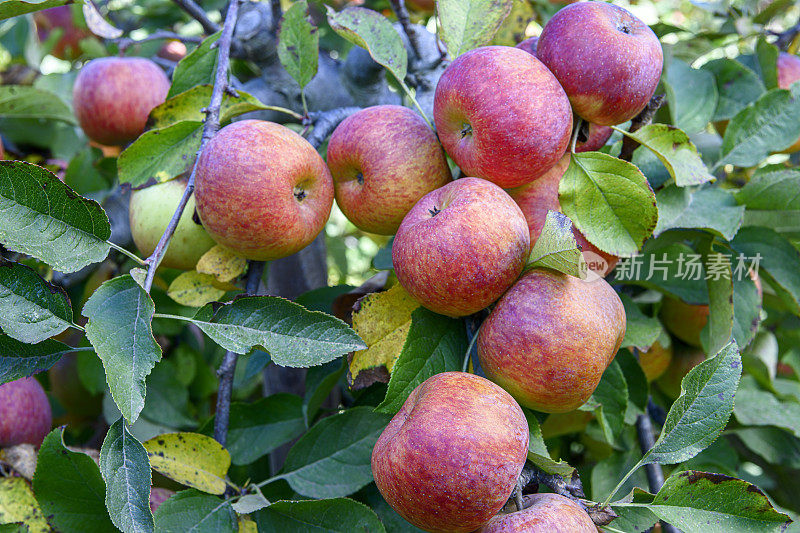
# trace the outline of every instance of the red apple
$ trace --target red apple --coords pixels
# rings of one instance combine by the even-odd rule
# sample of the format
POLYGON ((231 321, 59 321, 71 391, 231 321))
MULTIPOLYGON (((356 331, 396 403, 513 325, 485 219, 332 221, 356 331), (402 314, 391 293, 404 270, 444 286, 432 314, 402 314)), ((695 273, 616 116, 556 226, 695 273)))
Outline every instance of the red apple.
POLYGON ((427 531, 471 532, 489 521, 505 504, 512 492, 527 457, 529 434, 528 424, 519 406, 508 393, 484 378, 462 372, 447 372, 431 377, 416 388, 380 436, 373 450, 371 463, 376 485, 386 501, 407 521, 427 531))
POLYGON ((157 53, 157 56, 170 61, 177 62, 184 58, 187 54, 187 47, 183 42, 176 40, 170 40, 161 47, 157 53))
POLYGON ((668 335, 663 335, 666 339, 664 345, 657 340, 647 351, 639 351, 638 357, 639 363, 649 383, 661 377, 669 366, 673 357, 673 348, 668 335))
POLYGON ((395 105, 382 105, 364 109, 345 119, 331 135, 327 150, 327 162, 333 177, 336 201, 347 218, 363 231, 386 235, 395 234, 405 216, 421 197, 451 181, 451 174, 438 139, 419 114, 408 108, 395 105))
POLYGON ((436 88, 434 100, 434 116, 438 134, 446 151, 466 175, 484 178, 504 188, 516 187, 537 179, 555 165, 568 147, 572 125, 572 115, 568 99, 556 79, 541 62, 530 54, 513 47, 489 46, 472 50, 458 57, 445 70, 436 88))
POLYGON ((0 448, 12 446, 25 443, 39 446, 52 427, 52 416, 50 404, 46 394, 37 380, 31 376, 0 385, 0 448))
POLYGON ((73 106, 80 125, 89 138, 103 145, 123 145, 135 139, 143 133, 149 113, 155 107, 164 102, 170 86, 170 82, 162 70, 154 62, 143 58, 107 57, 91 60, 81 69, 76 79, 73 90, 73 106))
POLYGON ((636 116, 648 103, 655 91, 662 71, 663 55, 658 39, 649 27, 625 9, 610 3, 594 1, 576 3, 559 10, 545 25, 537 45, 537 55, 561 83, 576 113, 587 121, 604 126, 619 124, 636 116))
POLYGON ((393 243, 392 256, 395 272, 401 285, 425 307, 435 312, 453 317, 465 316, 481 310, 499 298, 520 274, 529 254, 530 236, 524 216, 512 198, 504 191, 490 182, 476 178, 462 178, 429 193, 420 200, 404 218, 393 243))
POLYGON ((660 314, 662 321, 669 332, 679 339, 694 347, 701 347, 701 333, 708 321, 709 311, 709 305, 693 305, 672 297, 665 297, 662 303, 660 314))
POLYGON ((532 55, 536 58, 536 53, 539 37, 535 36, 524 40, 518 43, 515 47, 525 51, 532 55))
POLYGON ((214 240, 242 256, 254 260, 273 260, 293 254, 310 244, 323 228, 330 214, 334 193, 330 172, 318 152, 302 137, 284 126, 267 121, 243 120, 224 127, 206 145, 197 164, 195 193, 198 213, 205 228, 214 240))
POLYGON ((481 327, 477 339, 478 357, 487 377, 508 391, 521 405, 543 412, 566 412, 578 408, 590 397, 619 348, 625 334, 626 318, 623 304, 612 287, 602 278, 589 282, 551 270, 534 269, 524 275, 499 301, 481 327))
POLYGON ((40 42, 46 41, 53 32, 60 31, 60 36, 54 44, 50 54, 62 60, 73 60, 81 55, 80 41, 94 36, 81 20, 81 26, 76 25, 71 6, 65 5, 36 12, 33 16, 37 31, 37 36, 40 42))
MULTIPOLYGON (((529 228, 531 247, 536 243, 544 226, 548 210, 561 211, 558 195, 558 189, 560 180, 570 164, 570 155, 566 154, 552 169, 532 183, 507 191, 520 207, 526 219, 529 228)), ((577 228, 573 226, 573 235, 583 254, 588 267, 599 276, 606 276, 616 265, 619 258, 601 251, 587 240, 577 228)))
MULTIPOLYGON (((176 179, 132 192, 130 203, 129 218, 132 238, 144 257, 150 257, 171 219, 187 186, 186 179, 176 179)), ((201 224, 193 220, 195 209, 195 197, 190 197, 163 258, 160 266, 188 270, 193 270, 199 260, 215 243, 201 224)))
POLYGON ((597 533, 597 528, 588 514, 581 505, 570 499, 560 495, 551 493, 542 493, 524 496, 524 509, 520 511, 499 514, 483 527, 479 529, 477 533, 531 533, 535 532, 560 533, 597 533))
MULTIPOLYGON (((784 52, 780 52, 777 62, 778 87, 782 89, 789 89, 792 84, 800 80, 800 57, 784 52)), ((784 149, 781 153, 792 153, 800 150, 800 137, 796 142, 788 148, 784 149)))

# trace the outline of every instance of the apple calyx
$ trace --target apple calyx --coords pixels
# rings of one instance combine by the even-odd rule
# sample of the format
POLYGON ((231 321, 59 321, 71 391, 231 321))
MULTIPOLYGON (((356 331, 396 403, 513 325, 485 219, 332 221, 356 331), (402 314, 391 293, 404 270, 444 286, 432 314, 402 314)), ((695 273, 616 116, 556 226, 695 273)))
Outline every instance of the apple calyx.
POLYGON ((307 196, 306 192, 303 188, 299 186, 295 186, 293 190, 293 194, 297 200, 299 202, 303 201, 307 196))
POLYGON ((434 217, 440 213, 441 211, 442 210, 435 206, 433 208, 428 210, 432 218, 433 217, 434 217))
POLYGON ((362 172, 358 172, 356 175, 356 179, 359 185, 363 185, 364 183, 364 177, 362 172))
POLYGON ((462 124, 462 128, 460 131, 460 135, 462 139, 469 135, 471 135, 473 131, 473 129, 471 125, 467 123, 463 123, 465 124, 462 124))

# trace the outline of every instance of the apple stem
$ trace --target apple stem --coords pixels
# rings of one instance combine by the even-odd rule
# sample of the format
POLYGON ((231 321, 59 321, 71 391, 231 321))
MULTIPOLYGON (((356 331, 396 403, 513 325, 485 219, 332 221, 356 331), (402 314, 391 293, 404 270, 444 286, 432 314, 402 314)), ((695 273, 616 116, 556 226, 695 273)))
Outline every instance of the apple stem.
POLYGON ((201 7, 192 0, 173 0, 175 3, 200 23, 206 33, 211 34, 218 32, 221 27, 212 21, 201 7))
POLYGON ((404 0, 390 0, 391 6, 401 26, 409 41, 411 48, 418 59, 421 59, 417 37, 417 36, 411 24, 409 15, 404 0))
POLYGON ((575 126, 571 141, 570 150, 572 154, 575 154, 577 139, 580 132, 583 121, 579 116, 577 122, 575 126))
POLYGON ((475 325, 479 319, 474 315, 466 318, 465 322, 468 338, 471 335, 468 347, 466 351, 462 368, 462 372, 467 372, 469 365, 470 357, 472 353, 478 337, 478 335, 482 326, 482 321, 476 329, 475 325))
POLYGON ((280 0, 271 0, 270 3, 272 14, 273 24, 274 30, 277 34, 277 29, 279 26, 280 21, 283 15, 282 8, 280 0))
MULTIPOLYGON (((208 106, 203 111, 207 114, 198 151, 186 188, 172 217, 165 231, 151 255, 146 261, 148 268, 143 287, 146 292, 150 292, 156 271, 165 254, 190 197, 193 194, 198 161, 204 147, 219 129, 219 118, 223 97, 228 87, 228 72, 231 44, 233 32, 237 18, 240 0, 234 0, 229 3, 222 34, 217 42, 218 46, 218 60, 211 100, 208 106)), ((190 0, 175 0, 180 5, 192 5, 202 13, 202 9, 190 0)))
MULTIPOLYGON (((214 437, 222 446, 226 446, 233 384, 235 371, 239 355, 231 351, 226 351, 222 363, 217 371, 219 381, 214 423, 214 437)), ((258 295, 266 262, 260 261, 250 261, 246 279, 245 291, 247 295, 258 295)))
MULTIPOLYGON (((637 116, 633 118, 629 129, 629 133, 633 133, 652 122, 654 116, 665 100, 665 94, 659 94, 652 97, 647 105, 637 116)), ((619 158, 630 163, 633 153, 640 145, 639 143, 628 135, 624 135, 623 141, 619 158)))

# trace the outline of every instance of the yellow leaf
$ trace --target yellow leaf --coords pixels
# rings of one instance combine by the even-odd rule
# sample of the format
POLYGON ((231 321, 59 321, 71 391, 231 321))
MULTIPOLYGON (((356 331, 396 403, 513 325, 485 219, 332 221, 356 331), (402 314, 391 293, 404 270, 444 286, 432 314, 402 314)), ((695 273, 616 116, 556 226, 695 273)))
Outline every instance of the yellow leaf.
POLYGON ((386 291, 369 294, 359 301, 358 310, 353 313, 353 327, 366 344, 368 349, 355 352, 350 362, 349 380, 352 387, 361 371, 383 366, 391 373, 394 365, 401 352, 411 325, 411 313, 420 306, 399 284, 386 291))
POLYGON ((167 477, 185 485, 208 493, 220 495, 224 493, 226 487, 225 478, 231 463, 230 453, 213 439, 207 436, 195 433, 182 432, 159 435, 143 443, 148 453, 152 468, 167 477))
POLYGON ((254 521, 249 518, 240 516, 238 520, 239 533, 257 533, 258 529, 257 530, 257 525, 254 521))
POLYGON ((0 478, 0 524, 22 523, 26 525, 30 533, 47 532, 51 530, 28 483, 23 478, 13 477, 0 478))
POLYGON ((206 274, 202 274, 195 271, 187 271, 176 277, 170 285, 167 294, 176 302, 182 305, 194 307, 200 307, 210 302, 217 300, 225 294, 224 290, 216 288, 214 284, 216 280, 213 276, 206 274))
POLYGON ((219 282, 228 282, 234 280, 245 271, 247 264, 246 259, 237 255, 228 249, 220 245, 216 245, 209 250, 201 257, 196 266, 196 270, 200 273, 204 274, 213 275, 219 282))

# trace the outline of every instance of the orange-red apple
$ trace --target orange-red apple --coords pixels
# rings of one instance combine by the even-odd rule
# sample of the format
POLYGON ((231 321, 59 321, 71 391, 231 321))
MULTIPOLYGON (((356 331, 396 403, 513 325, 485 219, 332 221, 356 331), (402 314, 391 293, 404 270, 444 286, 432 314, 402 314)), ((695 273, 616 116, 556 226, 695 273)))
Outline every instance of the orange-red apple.
POLYGON ((227 125, 211 139, 203 150, 197 166, 195 191, 197 211, 204 226, 213 239, 241 256, 254 260, 273 260, 293 254, 310 244, 323 228, 329 217, 334 195, 331 174, 321 157, 311 144, 295 132, 279 124, 256 120, 244 120, 227 125))
POLYGON ((663 300, 660 315, 662 321, 669 332, 679 339, 694 347, 701 347, 701 333, 707 324, 710 310, 708 305, 693 305, 667 295, 663 300))
POLYGON ((578 503, 563 496, 552 493, 542 493, 524 496, 523 510, 499 514, 483 527, 479 529, 477 533, 533 533, 537 532, 548 533, 597 533, 597 528, 588 514, 578 503))
POLYGON ((46 394, 37 380, 31 376, 0 385, 0 448, 12 446, 25 443, 39 446, 52 427, 52 416, 50 404, 46 394))
POLYGON ((488 181, 476 178, 462 178, 429 193, 420 200, 405 217, 396 235, 392 250, 393 265, 400 284, 421 304, 432 311, 453 317, 465 316, 481 310, 499 298, 521 273, 530 251, 530 236, 524 216, 515 202, 505 191, 488 181))
POLYGON ((675 399, 679 397, 681 390, 681 384, 682 380, 690 370, 705 360, 706 360, 706 355, 701 349, 679 344, 674 345, 674 354, 671 362, 664 373, 657 381, 658 388, 670 398, 675 399))
POLYGON ((435 134, 419 114, 406 107, 394 105, 381 105, 364 109, 345 119, 331 135, 327 150, 327 162, 333 178, 336 202, 348 219, 361 230, 373 233, 390 235, 396 232, 405 216, 421 197, 451 181, 451 175, 442 149, 435 134))
POLYGON ((493 383, 475 375, 458 372, 447 372, 431 377, 416 388, 380 436, 373 450, 371 463, 376 485, 386 501, 407 521, 427 531, 470 533, 489 521, 505 504, 512 492, 527 457, 529 434, 528 424, 519 406, 510 395, 493 383))
POLYGON ((626 330, 626 317, 622 302, 612 287, 602 277, 591 282, 546 269, 534 269, 524 275, 499 301, 481 327, 477 339, 478 357, 487 377, 505 389, 523 406, 549 413, 570 411, 579 407, 590 397, 620 346, 626 330))
POLYGON ((73 16, 72 6, 65 5, 36 12, 33 16, 37 31, 37 36, 40 42, 44 42, 55 32, 61 32, 49 53, 55 57, 64 60, 73 60, 81 55, 80 41, 94 36, 82 20, 77 25, 73 16))
POLYGON ((517 48, 500 46, 488 46, 472 50, 460 56, 449 65, 438 82, 434 98, 434 115, 437 131, 444 148, 466 175, 484 178, 504 188, 517 187, 537 179, 554 166, 567 149, 572 128, 572 114, 566 94, 550 71, 535 57, 517 48))

